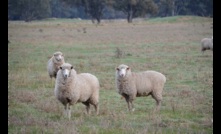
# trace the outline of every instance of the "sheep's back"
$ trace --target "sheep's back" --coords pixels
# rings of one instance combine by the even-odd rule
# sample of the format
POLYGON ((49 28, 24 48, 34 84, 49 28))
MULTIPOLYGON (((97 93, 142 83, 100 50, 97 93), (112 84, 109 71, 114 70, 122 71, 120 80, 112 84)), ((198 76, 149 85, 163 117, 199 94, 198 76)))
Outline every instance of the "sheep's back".
POLYGON ((207 48, 209 48, 213 46, 213 44, 210 38, 205 38, 201 40, 201 43, 202 47, 207 48))
POLYGON ((143 94, 147 93, 147 94, 153 90, 160 89, 162 89, 164 85, 164 84, 166 81, 166 77, 162 74, 158 72, 154 71, 144 71, 146 72, 134 73, 132 74, 135 79, 136 87, 138 94, 143 94))
POLYGON ((99 89, 100 87, 98 79, 94 75, 87 73, 80 73, 82 74, 78 74, 77 77, 77 86, 81 89, 77 89, 80 90, 81 94, 80 92, 81 96, 83 96, 85 98, 89 97, 93 94, 97 94, 98 96, 99 92, 99 89))

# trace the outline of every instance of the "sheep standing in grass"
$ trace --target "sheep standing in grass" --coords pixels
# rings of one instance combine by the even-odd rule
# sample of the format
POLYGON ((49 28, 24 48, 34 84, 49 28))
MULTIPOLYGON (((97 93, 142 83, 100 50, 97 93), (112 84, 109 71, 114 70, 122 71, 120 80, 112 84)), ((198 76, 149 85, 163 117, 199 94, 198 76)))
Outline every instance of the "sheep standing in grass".
POLYGON ((166 81, 166 77, 162 74, 158 72, 154 71, 148 71, 136 73, 135 72, 131 72, 131 68, 129 66, 122 64, 116 68, 115 80, 116 84, 116 89, 118 93, 124 97, 128 105, 129 112, 130 110, 134 111, 134 107, 133 102, 134 101, 136 97, 145 96, 151 95, 156 101, 157 106, 155 110, 159 111, 161 105, 162 97, 162 92, 166 81))
POLYGON ((201 50, 203 54, 204 52, 204 51, 208 50, 212 50, 213 52, 213 37, 209 38, 205 38, 201 40, 201 50))
POLYGON ((60 68, 57 74, 57 76, 55 86, 55 95, 58 100, 64 105, 65 112, 64 112, 66 117, 67 115, 70 120, 71 115, 71 111, 70 106, 73 105, 78 102, 82 102, 86 107, 87 113, 90 114, 90 104, 92 104, 95 108, 97 116, 99 112, 99 105, 98 107, 99 99, 99 89, 100 87, 98 79, 93 75, 88 73, 85 73, 77 74, 72 65, 68 63, 64 63, 60 68))
POLYGON ((55 52, 51 58, 49 60, 47 66, 47 68, 50 78, 54 77, 55 79, 60 66, 64 63, 65 63, 64 57, 62 53, 63 52, 58 52, 60 51, 56 52, 55 52))

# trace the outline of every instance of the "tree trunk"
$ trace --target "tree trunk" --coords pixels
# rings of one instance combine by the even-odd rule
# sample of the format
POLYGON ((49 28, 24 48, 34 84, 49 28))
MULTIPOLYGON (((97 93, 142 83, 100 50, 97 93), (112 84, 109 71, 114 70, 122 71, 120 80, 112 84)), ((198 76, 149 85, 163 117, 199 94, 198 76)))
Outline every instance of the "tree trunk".
POLYGON ((96 18, 97 20, 97 24, 100 24, 101 19, 99 19, 101 18, 97 16, 96 18))
POLYGON ((127 19, 128 23, 132 23, 133 16, 132 5, 130 3, 128 6, 128 14, 127 19))
POLYGON ((175 11, 175 1, 173 1, 172 4, 172 8, 171 15, 174 16, 174 11, 175 13, 174 9, 175 11))

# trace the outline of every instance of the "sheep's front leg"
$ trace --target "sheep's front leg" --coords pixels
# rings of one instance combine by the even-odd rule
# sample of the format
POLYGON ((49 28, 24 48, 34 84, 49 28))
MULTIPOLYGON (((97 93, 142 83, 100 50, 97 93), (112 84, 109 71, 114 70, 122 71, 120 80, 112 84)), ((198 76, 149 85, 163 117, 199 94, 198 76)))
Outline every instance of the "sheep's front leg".
POLYGON ((68 102, 65 106, 64 114, 66 118, 67 116, 70 121, 71 116, 71 111, 69 103, 68 102))
POLYGON ((68 104, 68 117, 70 121, 71 115, 71 111, 70 104, 68 104))
POLYGON ((133 99, 132 99, 127 95, 124 94, 123 96, 124 96, 128 106, 128 110, 133 112, 135 109, 134 108, 133 99))

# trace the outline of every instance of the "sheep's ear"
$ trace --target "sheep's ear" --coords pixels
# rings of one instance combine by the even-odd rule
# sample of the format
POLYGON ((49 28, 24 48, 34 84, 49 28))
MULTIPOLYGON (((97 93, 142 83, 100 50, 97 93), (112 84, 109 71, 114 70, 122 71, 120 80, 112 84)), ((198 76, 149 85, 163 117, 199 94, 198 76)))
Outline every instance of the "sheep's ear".
POLYGON ((71 69, 73 69, 73 66, 71 66, 71 69))
POLYGON ((61 65, 59 68, 62 69, 61 65))

